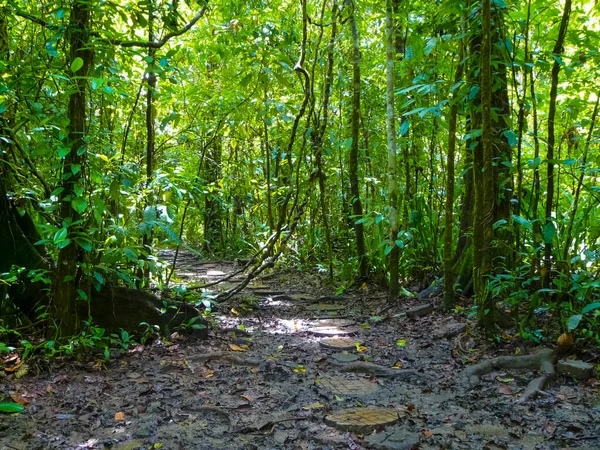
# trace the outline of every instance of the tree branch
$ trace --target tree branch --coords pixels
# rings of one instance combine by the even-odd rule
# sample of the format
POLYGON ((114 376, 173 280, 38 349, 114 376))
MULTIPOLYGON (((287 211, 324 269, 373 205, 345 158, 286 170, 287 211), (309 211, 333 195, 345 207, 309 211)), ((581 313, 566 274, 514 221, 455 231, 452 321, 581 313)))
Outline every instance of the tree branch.
MULTIPOLYGON (((207 6, 205 6, 184 26, 178 30, 167 34, 161 39, 157 41, 131 41, 109 40, 110 43, 123 47, 131 47, 152 48, 157 49, 162 47, 172 38, 182 35, 188 31, 203 17, 207 10, 207 6)), ((98 34, 93 32, 92 35, 96 36, 98 34)))

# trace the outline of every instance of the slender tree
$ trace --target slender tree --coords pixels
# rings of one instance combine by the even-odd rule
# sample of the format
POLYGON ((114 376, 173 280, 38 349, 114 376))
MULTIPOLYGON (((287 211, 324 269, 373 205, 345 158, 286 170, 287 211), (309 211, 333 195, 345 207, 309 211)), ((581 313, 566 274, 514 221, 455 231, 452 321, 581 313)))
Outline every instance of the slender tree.
POLYGON ((369 272, 369 264, 366 250, 364 234, 364 226, 362 221, 363 211, 360 195, 359 174, 359 142, 360 120, 361 80, 361 74, 360 70, 361 58, 359 44, 359 39, 356 15, 356 6, 354 0, 346 0, 346 5, 352 9, 350 17, 350 25, 352 34, 353 56, 352 66, 353 70, 353 87, 352 102, 351 125, 351 135, 352 141, 350 149, 349 175, 350 181, 351 200, 354 223, 358 261, 358 274, 360 279, 367 279, 369 272))
POLYGON ((394 86, 395 35, 394 24, 394 7, 393 0, 386 0, 386 75, 387 79, 386 90, 386 113, 388 160, 389 222, 389 246, 391 249, 389 255, 389 272, 390 280, 389 295, 390 299, 395 299, 399 291, 398 265, 399 263, 399 248, 396 242, 399 229, 398 222, 398 214, 397 207, 398 203, 396 137, 394 98, 395 93, 394 86))
MULTIPOLYGON (((554 204, 555 182, 554 177, 555 125, 556 107, 558 91, 559 74, 561 66, 559 59, 562 57, 564 42, 567 31, 570 16, 572 0, 565 0, 565 2, 557 39, 553 51, 554 61, 551 73, 551 81, 547 125, 548 134, 547 141, 547 183, 545 213, 545 229, 548 230, 554 227, 552 214, 554 209, 554 204)), ((545 239, 544 252, 544 266, 542 272, 542 284, 545 289, 550 287, 552 264, 552 239, 545 239)))

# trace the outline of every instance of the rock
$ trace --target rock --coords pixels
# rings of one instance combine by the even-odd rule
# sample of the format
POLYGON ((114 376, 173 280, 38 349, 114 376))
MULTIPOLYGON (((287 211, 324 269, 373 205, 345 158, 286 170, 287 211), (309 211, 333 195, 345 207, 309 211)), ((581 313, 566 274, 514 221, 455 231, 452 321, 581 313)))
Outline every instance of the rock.
POLYGON ((350 353, 344 352, 342 353, 337 353, 333 354, 330 358, 337 362, 342 363, 352 362, 356 361, 360 359, 358 355, 350 353))
POLYGON ((423 304, 416 307, 406 311, 407 318, 408 317, 409 317, 413 318, 425 316, 430 314, 433 312, 433 308, 432 304, 423 304))
POLYGON ((343 351, 355 350, 358 340, 347 337, 342 337, 340 338, 330 338, 322 339, 319 343, 321 347, 328 349, 333 349, 343 351))
POLYGON ((365 438, 365 441, 369 444, 368 448, 372 448, 378 450, 410 450, 418 448, 420 437, 419 433, 410 431, 403 428, 395 427, 387 429, 383 432, 370 435, 365 438))
MULTIPOLYGON (((398 414, 395 410, 383 408, 352 408, 336 412, 325 417, 324 421, 326 424, 336 428, 341 431, 350 431, 361 434, 376 430, 382 429, 397 422, 400 418, 398 414)), ((389 447, 381 447, 385 449, 389 447)))
POLYGON ((350 327, 346 327, 342 328, 334 326, 326 326, 322 327, 315 327, 306 331, 316 336, 351 336, 355 335, 360 331, 358 328, 350 327))
POLYGON ((557 366, 557 370, 559 374, 572 377, 579 380, 586 380, 593 377, 594 373, 594 367, 592 364, 586 363, 582 361, 570 360, 563 360, 558 362, 557 366))
POLYGON ((437 335, 438 337, 443 338, 449 339, 454 337, 466 331, 466 324, 462 323, 454 323, 441 330, 437 335))

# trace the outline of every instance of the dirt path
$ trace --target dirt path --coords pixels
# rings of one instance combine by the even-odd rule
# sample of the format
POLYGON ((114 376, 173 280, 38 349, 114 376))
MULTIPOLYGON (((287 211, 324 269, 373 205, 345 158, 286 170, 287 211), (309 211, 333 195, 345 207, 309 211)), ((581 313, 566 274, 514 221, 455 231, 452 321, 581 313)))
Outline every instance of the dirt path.
MULTIPOLYGON (((600 406, 594 380, 581 383, 558 377, 538 399, 519 404, 518 397, 535 373, 498 371, 483 377, 479 386, 471 388, 457 381, 464 364, 492 350, 478 347, 462 326, 464 319, 441 315, 432 300, 433 309, 411 309, 430 302, 409 300, 387 308, 384 292, 364 287, 343 297, 328 297, 310 277, 284 273, 256 283, 243 297, 218 306, 220 330, 204 341, 180 340, 145 348, 137 347, 124 356, 100 365, 93 361, 56 363, 51 372, 19 380, 0 379, 0 393, 27 400, 28 405, 22 414, 0 416, 0 449, 9 449, 319 449, 600 449, 600 406), (335 414, 349 408, 363 408, 348 416, 350 432, 335 423, 335 414), (325 348, 324 343, 339 345, 344 341, 326 341, 332 337, 344 337, 349 349, 325 348), (391 422, 389 426, 374 433, 369 421, 391 422), (230 331, 241 326, 243 331, 230 331)), ((186 253, 178 266, 179 276, 194 281, 217 276, 232 269, 230 264, 202 264, 186 253)))

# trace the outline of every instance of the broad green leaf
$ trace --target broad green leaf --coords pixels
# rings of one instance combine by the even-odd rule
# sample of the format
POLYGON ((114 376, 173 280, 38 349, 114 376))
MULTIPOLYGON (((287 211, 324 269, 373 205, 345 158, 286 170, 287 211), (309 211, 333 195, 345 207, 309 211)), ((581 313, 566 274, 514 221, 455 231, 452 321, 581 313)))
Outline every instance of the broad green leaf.
POLYGON ((71 201, 71 204, 74 210, 81 214, 87 209, 88 204, 86 200, 81 197, 77 197, 71 201))
POLYGON ((536 159, 528 160, 527 162, 528 166, 533 169, 537 168, 541 163, 541 158, 539 157, 534 158, 536 159))
POLYGON ((582 310, 582 314, 585 314, 596 309, 600 308, 600 302, 595 302, 585 306, 582 310))
POLYGON ((0 412, 7 413, 17 413, 22 412, 24 408, 22 404, 14 403, 7 402, 5 403, 0 403, 0 412))
POLYGON ((522 226, 523 226, 529 230, 532 230, 532 226, 530 221, 526 219, 521 216, 517 215, 512 215, 512 219, 516 222, 522 226))
POLYGON ((77 244, 87 252, 91 252, 92 250, 92 244, 90 240, 85 238, 78 237, 74 238, 74 239, 77 244))
POLYGON ((60 228, 55 234, 53 240, 55 244, 58 244, 60 242, 65 240, 68 232, 66 228, 60 228))
POLYGON ((543 238, 545 243, 552 243, 554 237, 556 233, 556 230, 554 226, 553 222, 548 222, 543 228, 542 232, 543 234, 543 238))
POLYGON ((125 256, 130 260, 133 261, 137 261, 138 259, 138 255, 134 250, 127 248, 125 248, 124 251, 125 256))
POLYGON ((429 55, 433 50, 435 47, 437 43, 437 38, 433 37, 429 39, 426 45, 425 51, 425 55, 429 55))
POLYGON ((84 63, 83 59, 80 57, 76 57, 71 64, 71 70, 74 74, 75 73, 81 69, 83 67, 84 63))
POLYGON ((567 321, 567 326, 569 331, 577 328, 583 316, 581 315, 572 315, 567 321))

